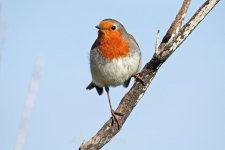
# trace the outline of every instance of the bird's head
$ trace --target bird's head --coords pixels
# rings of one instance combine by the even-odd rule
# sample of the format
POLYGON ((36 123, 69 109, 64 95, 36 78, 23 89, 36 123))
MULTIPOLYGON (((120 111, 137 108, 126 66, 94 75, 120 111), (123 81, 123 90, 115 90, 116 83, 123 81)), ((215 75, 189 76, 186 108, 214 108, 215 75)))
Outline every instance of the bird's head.
POLYGON ((107 36, 118 36, 118 37, 122 36, 126 38, 127 34, 127 33, 125 29, 121 23, 113 19, 105 19, 101 21, 98 26, 95 27, 98 29, 100 30, 98 30, 99 34, 103 34, 107 36))
POLYGON ((113 19, 104 19, 104 20, 100 22, 98 26, 95 27, 98 29, 98 41, 99 49, 103 57, 107 58, 108 59, 112 59, 122 57, 124 57, 128 55, 130 47, 129 44, 129 37, 128 39, 129 34, 127 33, 125 29, 121 23, 113 19))

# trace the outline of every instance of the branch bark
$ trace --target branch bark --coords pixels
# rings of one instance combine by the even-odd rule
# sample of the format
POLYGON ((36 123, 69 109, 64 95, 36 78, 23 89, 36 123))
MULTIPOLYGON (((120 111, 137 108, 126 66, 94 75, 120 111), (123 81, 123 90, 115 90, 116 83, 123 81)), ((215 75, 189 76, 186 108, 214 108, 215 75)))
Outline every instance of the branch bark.
MULTIPOLYGON (((145 81, 146 85, 141 84, 140 82, 136 81, 130 90, 125 95, 121 101, 116 111, 125 115, 117 119, 122 127, 126 120, 129 116, 133 109, 137 104, 142 97, 152 81, 161 65, 166 61, 169 57, 182 43, 191 33, 195 28, 205 17, 214 7, 220 0, 208 0, 201 6, 187 23, 182 27, 182 23, 190 3, 190 0, 184 0, 181 8, 159 46, 156 50, 151 60, 147 63, 139 74, 140 77, 145 81)), ((111 119, 109 119, 97 133, 89 140, 81 144, 79 150, 97 150, 101 148, 106 144, 119 132, 118 128, 116 124, 111 125, 111 119)))

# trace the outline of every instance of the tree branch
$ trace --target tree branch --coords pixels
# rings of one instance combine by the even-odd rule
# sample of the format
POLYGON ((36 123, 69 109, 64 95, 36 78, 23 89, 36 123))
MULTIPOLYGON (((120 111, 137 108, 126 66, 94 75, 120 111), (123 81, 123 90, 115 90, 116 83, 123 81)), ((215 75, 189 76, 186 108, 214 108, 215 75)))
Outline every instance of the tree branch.
MULTIPOLYGON (((130 90, 125 95, 121 101, 116 111, 117 112, 124 114, 124 116, 118 116, 118 120, 121 126, 122 127, 128 117, 136 105, 143 96, 148 87, 155 76, 157 72, 160 67, 168 58, 179 46, 190 34, 194 29, 205 17, 213 8, 220 0, 207 0, 199 9, 187 23, 182 27, 182 23, 186 12, 190 3, 190 0, 184 0, 183 4, 175 19, 172 24, 159 46, 152 59, 147 63, 139 74, 139 76, 145 81, 146 85, 141 84, 140 82, 136 81, 130 90)), ((118 130, 117 124, 111 124, 111 119, 109 119, 103 126, 89 141, 82 143, 79 149, 82 150, 97 150, 101 148, 111 140, 120 130, 118 130)))
POLYGON ((215 6, 220 0, 207 0, 197 11, 191 18, 180 30, 176 36, 170 41, 165 44, 163 44, 161 43, 159 47, 161 53, 158 56, 158 58, 162 61, 164 61, 178 48, 183 42, 192 32, 197 26, 205 17, 215 6))
POLYGON ((166 43, 167 42, 177 34, 182 26, 183 21, 185 17, 187 11, 190 4, 190 1, 192 0, 184 0, 184 1, 181 8, 180 9, 175 19, 168 30, 162 41, 162 43, 166 43))

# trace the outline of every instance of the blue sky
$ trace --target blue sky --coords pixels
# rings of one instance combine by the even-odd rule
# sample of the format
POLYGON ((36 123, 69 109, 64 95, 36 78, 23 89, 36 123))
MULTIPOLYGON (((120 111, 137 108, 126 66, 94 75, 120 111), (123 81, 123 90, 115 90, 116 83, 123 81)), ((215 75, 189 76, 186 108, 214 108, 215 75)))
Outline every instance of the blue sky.
MULTIPOLYGON (((134 35, 140 46, 143 57, 143 65, 153 56, 156 30, 160 29, 160 38, 164 35, 183 2, 174 0, 166 1, 150 1, 144 0, 134 1, 126 0, 122 1, 116 0, 107 2, 102 0, 90 1, 85 0, 81 1, 36 0, 30 1, 22 0, 18 1, 8 0, 2 0, 0 16, 1 37, 5 42, 1 43, 0 82, 0 149, 10 150, 15 148, 20 122, 36 60, 41 57, 44 62, 39 83, 39 87, 30 120, 28 125, 24 150, 77 149, 82 142, 95 134, 110 116, 106 95, 100 96, 94 91, 86 91, 85 88, 91 80, 91 75, 89 69, 89 50, 97 35, 95 27, 102 19, 111 18, 119 20, 126 28, 128 32, 134 35)), ((187 150, 198 150, 225 149, 225 78, 225 52, 224 3, 220 2, 215 8, 179 48, 162 66, 145 95, 136 107, 118 135, 108 144, 102 150, 115 149, 187 150)), ((119 87, 111 89, 111 97, 114 109, 118 105, 121 99, 128 89, 119 87)), ((187 17, 188 19, 205 0, 192 1, 187 17)))

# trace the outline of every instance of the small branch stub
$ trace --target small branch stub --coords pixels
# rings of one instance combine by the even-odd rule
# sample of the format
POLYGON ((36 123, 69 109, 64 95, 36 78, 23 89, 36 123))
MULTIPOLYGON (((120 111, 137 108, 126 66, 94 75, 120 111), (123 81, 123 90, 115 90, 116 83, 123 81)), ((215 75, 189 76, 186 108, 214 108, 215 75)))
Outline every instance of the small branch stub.
POLYGON ((159 52, 158 50, 159 42, 159 34, 160 30, 158 30, 156 36, 155 48, 155 52, 158 56, 159 52))

